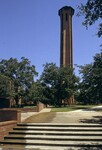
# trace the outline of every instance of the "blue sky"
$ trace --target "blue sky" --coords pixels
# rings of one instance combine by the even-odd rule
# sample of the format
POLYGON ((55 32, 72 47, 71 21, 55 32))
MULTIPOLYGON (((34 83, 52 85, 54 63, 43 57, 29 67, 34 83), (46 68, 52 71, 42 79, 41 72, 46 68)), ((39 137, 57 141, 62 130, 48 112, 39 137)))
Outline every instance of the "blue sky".
MULTIPOLYGON (((86 29, 86 28, 82 26, 82 21, 85 19, 82 17, 77 17, 76 14, 78 12, 77 5, 80 5, 81 2, 85 4, 86 0, 0 0, 0 59, 7 59, 12 58, 10 57, 17 58, 20 62, 20 58, 23 56, 27 58, 31 61, 31 64, 36 66, 36 70, 39 72, 39 76, 42 73, 43 69, 42 65, 48 62, 48 63, 53 62, 57 64, 58 67, 60 63, 60 19, 58 15, 58 10, 62 7, 67 5, 72 7, 75 9, 75 13, 73 17, 73 42, 74 64, 82 65, 87 64, 92 62, 93 58, 93 57, 96 53, 100 52, 100 48, 99 46, 101 43, 101 39, 97 38, 97 36, 95 35, 97 31, 97 27, 98 23, 94 25, 87 30, 86 29)), ((77 68, 75 71, 77 75, 78 73, 77 68)))

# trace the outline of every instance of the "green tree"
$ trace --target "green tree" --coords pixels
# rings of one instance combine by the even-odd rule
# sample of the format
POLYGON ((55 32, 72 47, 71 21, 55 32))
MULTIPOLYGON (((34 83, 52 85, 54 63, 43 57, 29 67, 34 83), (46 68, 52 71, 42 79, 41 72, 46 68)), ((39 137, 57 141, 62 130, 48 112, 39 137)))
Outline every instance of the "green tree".
POLYGON ((50 103, 61 106, 62 102, 62 100, 68 99, 74 94, 76 85, 77 79, 74 74, 73 71, 73 69, 68 67, 64 67, 60 68, 56 66, 57 65, 52 63, 48 63, 44 65, 44 70, 42 74, 41 79, 40 79, 43 86, 45 86, 45 93, 46 97, 50 100, 50 103))
POLYGON ((82 76, 82 80, 79 86, 80 88, 79 101, 80 101, 86 104, 87 103, 93 103, 97 104, 98 103, 102 103, 102 53, 98 54, 97 53, 94 57, 94 60, 92 64, 88 64, 83 66, 80 66, 80 73, 82 76))
POLYGON ((27 99, 33 101, 31 102, 35 102, 35 103, 39 101, 42 101, 42 103, 44 98, 43 91, 43 86, 39 83, 41 82, 37 81, 35 83, 34 81, 29 89, 30 90, 26 92, 29 93, 25 95, 27 95, 27 99))
POLYGON ((43 89, 44 96, 45 94, 46 103, 51 104, 53 105, 55 100, 54 94, 55 92, 55 83, 57 79, 58 73, 58 67, 53 63, 45 63, 47 64, 43 65, 44 69, 41 76, 40 80, 41 86, 42 84, 44 91, 43 89))
POLYGON ((12 85, 13 85, 12 81, 9 77, 2 75, 0 75, 0 97, 3 97, 10 98, 14 97, 15 93, 14 94, 14 89, 12 85))
POLYGON ((85 19, 84 20, 83 25, 87 27, 94 24, 96 21, 99 21, 98 34, 97 32, 98 37, 102 37, 102 20, 101 22, 102 16, 102 0, 87 0, 86 4, 84 4, 86 5, 82 4, 79 6, 78 7, 80 11, 79 10, 78 16, 84 15, 85 19))
POLYGON ((34 80, 34 78, 37 74, 36 69, 35 71, 35 67, 33 64, 31 67, 30 63, 31 62, 27 59, 23 57, 21 58, 21 62, 17 62, 19 61, 15 58, 11 58, 8 60, 1 60, 0 63, 0 74, 5 76, 9 77, 12 82, 13 80, 13 85, 15 93, 14 97, 16 101, 17 106, 18 105, 18 101, 20 97, 22 97, 25 92, 25 90, 26 92, 28 88, 29 89, 32 84, 34 80))

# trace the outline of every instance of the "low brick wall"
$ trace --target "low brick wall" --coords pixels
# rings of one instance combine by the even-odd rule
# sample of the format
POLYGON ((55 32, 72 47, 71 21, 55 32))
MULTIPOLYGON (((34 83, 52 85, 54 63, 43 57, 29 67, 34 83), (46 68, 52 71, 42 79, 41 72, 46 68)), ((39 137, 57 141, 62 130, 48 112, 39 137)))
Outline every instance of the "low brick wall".
POLYGON ((1 108, 0 113, 0 140, 2 140, 4 136, 6 136, 9 132, 9 131, 13 129, 13 126, 14 128, 17 124, 18 123, 22 122, 21 121, 21 111, 17 110, 13 110, 9 109, 8 110, 4 109, 2 110, 1 108))
POLYGON ((7 121, 3 122, 0 122, 0 140, 3 140, 4 138, 4 136, 8 135, 9 131, 10 131, 14 128, 12 127, 15 127, 17 123, 17 121, 7 121))
POLYGON ((19 123, 21 122, 21 111, 19 110, 5 109, 0 109, 0 122, 9 121, 15 120, 16 121, 19 123))
POLYGON ((32 108, 1 108, 0 110, 6 110, 11 111, 12 110, 17 111, 21 111, 21 113, 32 112, 38 112, 45 108, 45 105, 43 103, 39 102, 36 104, 38 105, 32 108))
POLYGON ((39 102, 35 108, 10 108, 0 109, 0 140, 2 140, 4 136, 6 136, 11 129, 12 131, 13 127, 14 127, 18 124, 16 123, 20 123, 21 121, 21 112, 25 112, 23 113, 30 112, 38 112, 45 108, 45 105, 40 102, 39 102))
POLYGON ((7 109, 4 108, 0 109, 1 110, 12 110, 21 111, 22 113, 25 112, 23 113, 30 112, 37 112, 37 107, 33 107, 35 108, 5 108, 7 109))
POLYGON ((23 113, 28 112, 37 112, 37 107, 33 107, 35 108, 20 108, 19 111, 20 109, 22 113, 25 112, 23 113))
POLYGON ((39 112, 46 107, 45 106, 43 103, 39 102, 38 101, 37 108, 37 112, 39 112))

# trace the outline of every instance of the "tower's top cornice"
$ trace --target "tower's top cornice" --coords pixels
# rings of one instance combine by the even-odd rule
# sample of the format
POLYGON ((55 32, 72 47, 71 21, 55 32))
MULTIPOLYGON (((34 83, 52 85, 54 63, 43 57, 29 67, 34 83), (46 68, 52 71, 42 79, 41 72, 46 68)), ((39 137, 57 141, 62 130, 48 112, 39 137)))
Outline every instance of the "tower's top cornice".
POLYGON ((61 13, 65 10, 71 11, 71 14, 74 15, 74 11, 76 11, 70 6, 66 6, 62 7, 58 12, 59 17, 61 13))

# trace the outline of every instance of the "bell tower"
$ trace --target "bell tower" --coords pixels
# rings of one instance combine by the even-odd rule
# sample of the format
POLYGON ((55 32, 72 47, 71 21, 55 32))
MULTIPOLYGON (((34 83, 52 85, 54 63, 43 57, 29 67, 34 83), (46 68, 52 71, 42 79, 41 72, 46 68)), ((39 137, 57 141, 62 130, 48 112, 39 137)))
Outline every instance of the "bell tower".
POLYGON ((66 7, 62 7, 59 11, 58 13, 60 17, 60 68, 61 66, 64 67, 66 66, 73 67, 73 55, 72 40, 72 17, 74 14, 74 10, 73 8, 69 6, 64 6, 66 7))

